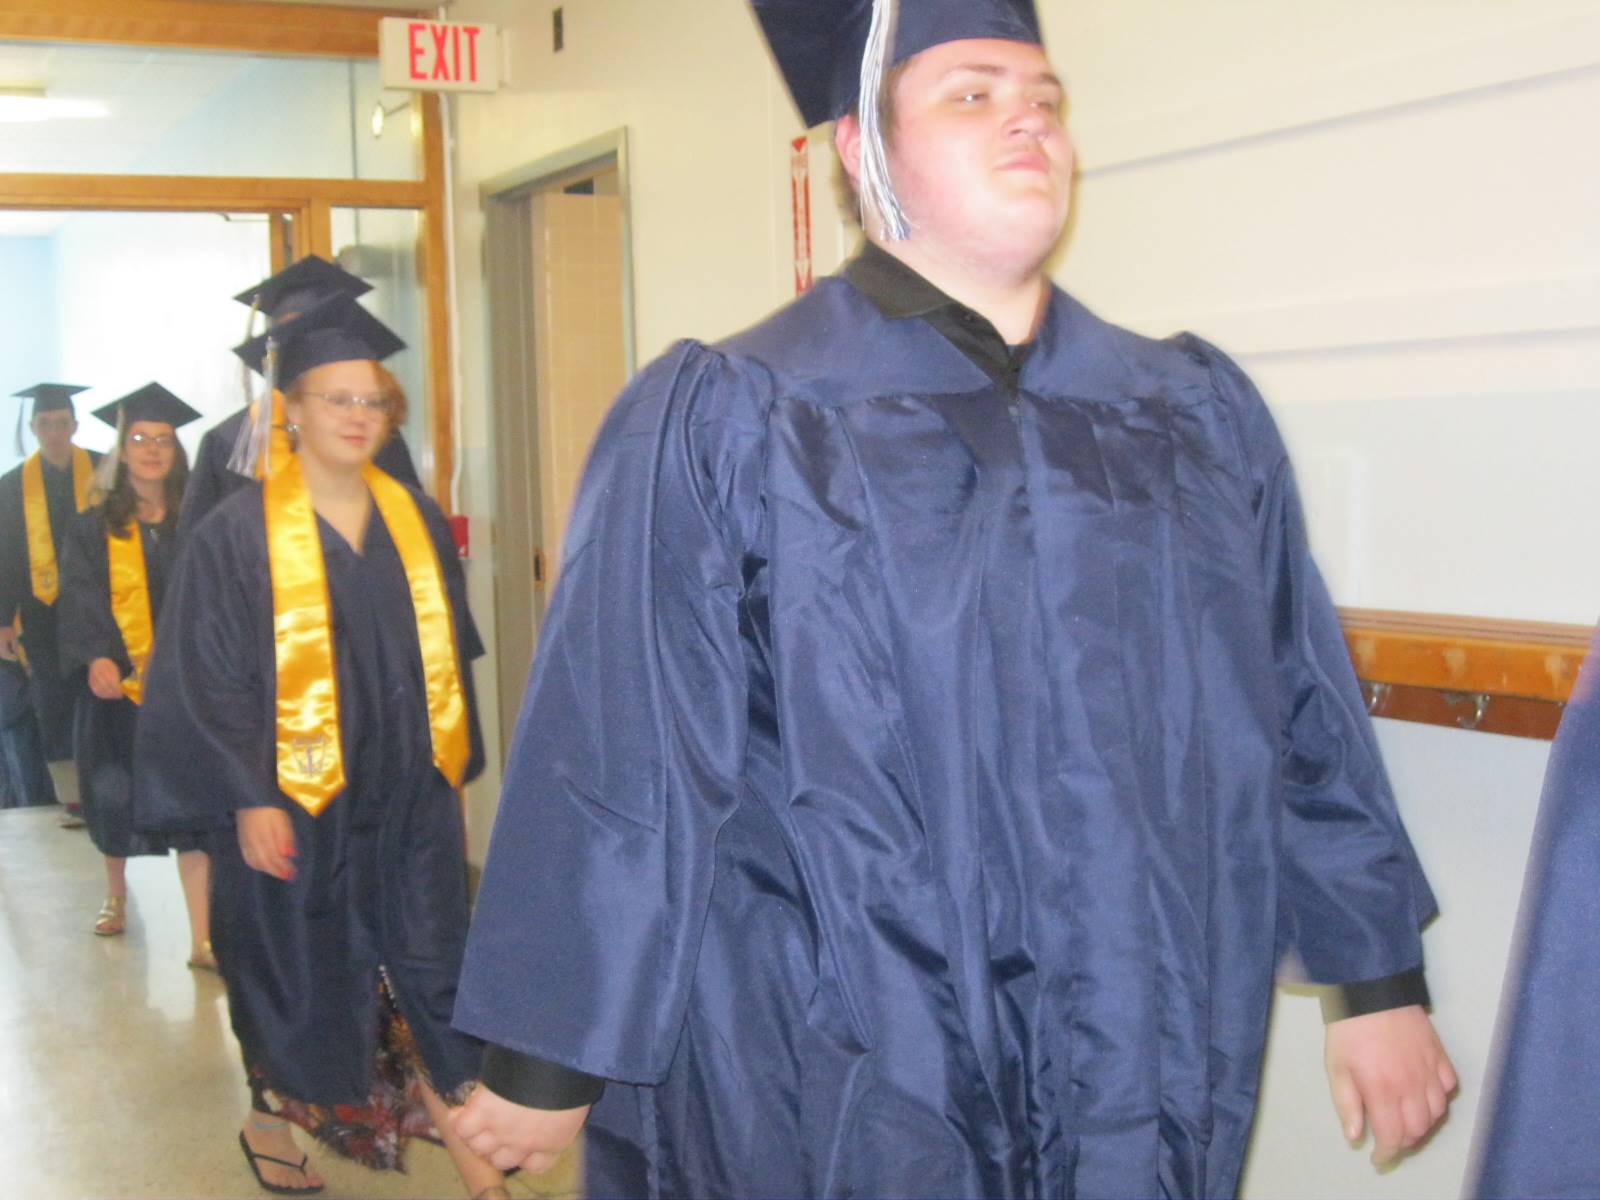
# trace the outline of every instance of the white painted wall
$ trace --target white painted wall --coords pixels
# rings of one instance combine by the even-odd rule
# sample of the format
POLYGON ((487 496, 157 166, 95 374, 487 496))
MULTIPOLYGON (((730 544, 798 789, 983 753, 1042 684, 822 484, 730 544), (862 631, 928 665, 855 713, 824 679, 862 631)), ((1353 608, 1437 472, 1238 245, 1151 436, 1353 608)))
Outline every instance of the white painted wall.
MULTIPOLYGON (((1600 105, 1600 0, 1040 0, 1053 55, 1069 82, 1082 165, 1075 228, 1058 264, 1060 281, 1109 318, 1156 334, 1191 327, 1233 351, 1266 391, 1298 459, 1316 545, 1341 604, 1589 622, 1600 607, 1600 556, 1588 554, 1600 510, 1591 460, 1600 418, 1600 142, 1589 128, 1600 105)), ((623 125, 630 135, 638 359, 644 363, 677 336, 717 337, 756 319, 790 293, 788 142, 799 130, 743 2, 727 0, 566 0, 567 50, 549 52, 550 0, 458 0, 452 18, 493 22, 510 31, 511 88, 456 101, 454 158, 469 510, 483 527, 492 514, 486 445, 492 426, 482 302, 479 183, 623 125)), ((1452 1121, 1423 1153, 1382 1175, 1341 1142, 1321 1078, 1319 1018, 1310 999, 1286 994, 1277 1014, 1247 1192, 1255 1196, 1446 1196, 1459 1187, 1547 745, 1380 721, 1380 735, 1404 812, 1445 911, 1426 938, 1438 1020, 1464 1081, 1452 1121)), ((826 177, 814 182, 819 268, 838 261, 842 235, 827 213, 826 177)), ((477 848, 495 800, 493 772, 472 794, 477 848)), ((488 554, 472 564, 480 611, 491 597, 488 554)))

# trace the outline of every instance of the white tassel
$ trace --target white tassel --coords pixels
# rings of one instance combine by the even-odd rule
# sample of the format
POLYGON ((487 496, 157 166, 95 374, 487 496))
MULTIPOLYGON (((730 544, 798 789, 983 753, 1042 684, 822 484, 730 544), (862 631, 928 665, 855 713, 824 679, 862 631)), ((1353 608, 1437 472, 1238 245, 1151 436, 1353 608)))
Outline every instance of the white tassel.
POLYGON ((881 222, 883 237, 893 241, 905 240, 909 233, 909 223, 896 195, 889 174, 887 148, 882 127, 882 92, 893 50, 896 16, 895 0, 874 0, 870 29, 863 57, 858 108, 862 147, 860 189, 864 213, 871 213, 881 222))
MULTIPOLYGON (((240 382, 247 409, 246 419, 242 423, 228 460, 228 469, 254 479, 258 450, 256 428, 259 411, 258 402, 254 394, 253 373, 249 365, 240 359, 240 382)), ((248 343, 255 335, 256 319, 259 311, 259 295, 252 299, 243 340, 248 343)), ((270 389, 268 404, 270 410, 270 389)))
POLYGON ((273 415, 273 399, 276 383, 278 348, 275 341, 269 338, 263 365, 266 385, 265 394, 251 400, 251 409, 241 427, 228 463, 230 470, 252 479, 267 474, 271 472, 270 450, 273 415))

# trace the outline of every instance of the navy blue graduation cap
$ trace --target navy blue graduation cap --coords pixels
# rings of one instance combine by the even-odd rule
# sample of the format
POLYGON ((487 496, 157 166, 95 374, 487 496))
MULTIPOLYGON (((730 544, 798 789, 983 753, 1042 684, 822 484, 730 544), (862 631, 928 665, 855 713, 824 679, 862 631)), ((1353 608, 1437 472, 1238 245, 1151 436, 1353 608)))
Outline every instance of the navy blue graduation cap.
POLYGON ((1042 38, 1033 0, 899 0, 894 5, 872 0, 750 0, 765 37, 805 124, 810 127, 845 115, 861 95, 862 68, 878 7, 892 10, 880 18, 892 25, 893 45, 883 64, 884 71, 934 46, 955 40, 996 39, 1041 44, 1042 38))
POLYGON ((176 429, 199 418, 201 414, 160 384, 153 381, 95 410, 93 415, 107 424, 120 429, 139 421, 167 423, 176 429))
POLYGON ((359 296, 371 290, 371 285, 335 264, 315 255, 309 255, 235 295, 234 300, 267 315, 270 321, 277 322, 298 314, 333 295, 359 296))
POLYGON ((89 389, 85 386, 47 382, 42 382, 13 393, 14 397, 32 401, 31 412, 27 405, 19 406, 15 435, 16 452, 20 455, 24 452, 23 431, 25 423, 42 413, 64 410, 74 411, 72 396, 89 389))
POLYGON ((862 140, 860 191, 864 207, 881 222, 883 236, 898 241, 909 235, 909 226, 889 179, 880 95, 889 69, 932 47, 956 40, 997 39, 1041 45, 1042 39, 1033 0, 750 0, 765 37, 805 124, 809 127, 844 116, 865 95, 875 102, 859 105, 862 140))
POLYGON ((89 389, 84 386, 47 382, 43 382, 16 392, 12 396, 33 400, 30 418, 41 413, 60 410, 73 410, 72 396, 89 389))
POLYGON ((363 359, 380 361, 405 348, 406 343, 348 294, 336 294, 236 347, 234 351, 249 367, 269 377, 275 386, 287 387, 308 369, 334 362, 363 359))
POLYGON ((135 421, 149 421, 169 424, 175 429, 199 418, 201 414, 157 382, 153 381, 95 410, 93 416, 117 429, 117 441, 111 450, 102 456, 95 473, 95 485, 102 494, 109 493, 115 485, 118 465, 121 460, 123 437, 129 426, 135 421))

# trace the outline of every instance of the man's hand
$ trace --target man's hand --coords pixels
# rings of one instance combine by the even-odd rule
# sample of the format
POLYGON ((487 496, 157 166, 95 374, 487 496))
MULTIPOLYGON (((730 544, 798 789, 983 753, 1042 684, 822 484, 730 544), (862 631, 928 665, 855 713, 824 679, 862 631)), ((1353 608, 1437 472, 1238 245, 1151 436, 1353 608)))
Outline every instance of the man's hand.
POLYGON ((1374 1138, 1373 1163, 1382 1165, 1418 1143, 1441 1121, 1457 1083, 1456 1073, 1423 1007, 1415 1005, 1335 1021, 1328 1026, 1326 1036, 1326 1065, 1334 1104, 1347 1139, 1355 1143, 1369 1124, 1374 1138))
POLYGON ((0 625, 0 658, 9 661, 18 661, 17 647, 19 638, 14 624, 0 625))
POLYGON ((296 854, 294 834, 289 814, 278 807, 267 805, 239 809, 236 815, 237 834, 243 858, 250 867, 279 879, 290 880, 296 875, 293 860, 296 854))
POLYGON ((88 668, 88 684, 93 694, 103 700, 117 700, 123 698, 121 684, 122 678, 120 669, 112 659, 102 657, 91 661, 88 668))
POLYGON ((471 1149, 502 1170, 520 1166, 534 1174, 549 1170, 577 1137, 589 1113, 589 1106, 563 1110, 546 1110, 530 1108, 508 1101, 480 1084, 463 1106, 453 1111, 452 1118, 456 1132, 471 1149))

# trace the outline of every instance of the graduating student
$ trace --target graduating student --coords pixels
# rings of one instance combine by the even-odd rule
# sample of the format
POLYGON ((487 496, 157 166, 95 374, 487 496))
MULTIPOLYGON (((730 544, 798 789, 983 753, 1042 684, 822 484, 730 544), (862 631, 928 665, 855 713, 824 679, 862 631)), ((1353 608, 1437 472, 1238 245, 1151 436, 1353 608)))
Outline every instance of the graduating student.
MULTIPOLYGON (((317 255, 309 255, 233 297, 252 311, 265 314, 270 326, 293 317, 319 301, 339 294, 355 298, 371 290, 370 284, 317 255)), ((248 404, 211 428, 202 436, 181 519, 180 532, 187 532, 235 490, 247 483, 249 477, 230 467, 247 425, 256 411, 248 404)), ((402 483, 421 489, 421 483, 404 437, 397 428, 381 443, 374 464, 402 483)), ((288 454, 280 396, 275 396, 269 429, 270 453, 260 455, 257 473, 270 467, 273 451, 280 459, 288 454)))
POLYGON ((191 922, 190 966, 215 970, 208 929, 208 863, 195 833, 160 836, 135 831, 132 819, 132 765, 134 738, 155 627, 175 557, 177 520, 187 474, 187 459, 175 432, 200 414, 161 385, 152 382, 95 411, 95 416, 118 430, 116 448, 99 463, 96 504, 72 519, 62 546, 58 649, 63 667, 82 680, 75 735, 79 792, 92 841, 104 856, 108 890, 92 931, 110 937, 125 931, 127 857, 164 854, 175 847, 191 922))
POLYGON ((479 1045, 449 1025, 467 921, 465 831, 457 789, 482 767, 469 663, 482 652, 446 522, 434 502, 373 466, 374 455, 404 413, 404 397, 386 385, 378 363, 404 344, 349 296, 334 296, 239 348, 249 365, 281 380, 294 451, 260 483, 247 483, 188 534, 158 629, 137 736, 136 809, 143 827, 213 831, 213 937, 253 1100, 239 1143, 261 1182, 296 1194, 322 1185, 285 1122, 296 1123, 339 1152, 375 1167, 401 1167, 406 1138, 437 1126, 473 1196, 501 1186, 502 1176, 455 1139, 445 1112, 477 1076, 479 1045))
POLYGON ((1285 448, 1258 393, 1224 354, 1191 335, 1155 342, 1103 323, 1043 274, 1068 212, 1072 161, 1062 101, 1028 0, 907 0, 897 8, 854 0, 758 0, 756 10, 807 122, 833 118, 844 167, 863 193, 868 246, 845 269, 763 323, 716 346, 682 342, 641 374, 616 403, 591 454, 512 748, 457 1001, 457 1026, 488 1041, 483 1086, 456 1119, 459 1132, 502 1165, 546 1166, 587 1118, 588 1196, 1226 1196, 1236 1189, 1255 1102, 1276 964, 1292 953, 1315 982, 1355 985, 1328 1033, 1332 1083, 1347 1134, 1370 1120, 1383 1156, 1419 1139, 1443 1113, 1454 1078, 1424 1009, 1419 928, 1435 907, 1393 803, 1334 610, 1311 559, 1285 448))
MULTIPOLYGON (((57 651, 56 608, 61 588, 58 557, 69 519, 88 505, 98 454, 72 444, 78 427, 72 397, 87 388, 71 384, 41 383, 14 394, 33 403, 28 425, 40 447, 20 465, 0 478, 0 658, 25 662, 29 675, 29 692, 56 796, 68 798, 60 824, 80 828, 84 822, 70 783, 74 708, 79 690, 78 680, 64 676, 57 651)), ((20 415, 17 446, 21 451, 20 415)))

